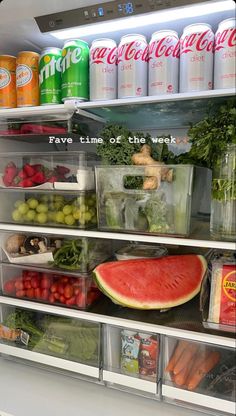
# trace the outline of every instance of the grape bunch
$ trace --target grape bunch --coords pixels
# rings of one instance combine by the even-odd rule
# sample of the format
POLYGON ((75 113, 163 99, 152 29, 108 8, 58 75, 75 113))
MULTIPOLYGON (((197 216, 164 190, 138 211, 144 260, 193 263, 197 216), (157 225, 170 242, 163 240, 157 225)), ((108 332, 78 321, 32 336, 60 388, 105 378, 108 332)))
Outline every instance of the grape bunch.
POLYGON ((42 225, 46 224, 76 227, 86 228, 88 226, 96 225, 97 221, 96 208, 96 196, 94 193, 82 194, 77 197, 67 197, 58 194, 54 195, 38 195, 25 200, 17 200, 14 205, 14 209, 12 212, 12 218, 15 223, 34 223, 42 225))

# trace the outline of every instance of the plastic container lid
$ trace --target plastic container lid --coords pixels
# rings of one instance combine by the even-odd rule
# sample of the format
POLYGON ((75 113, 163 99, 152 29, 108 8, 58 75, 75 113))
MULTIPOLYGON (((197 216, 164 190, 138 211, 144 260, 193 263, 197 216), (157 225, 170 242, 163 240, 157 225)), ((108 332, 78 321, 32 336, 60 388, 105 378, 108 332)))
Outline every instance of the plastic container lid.
POLYGON ((117 260, 128 260, 132 259, 151 258, 159 258, 164 256, 168 254, 168 250, 165 247, 161 246, 151 245, 147 245, 131 244, 122 248, 115 253, 117 260))

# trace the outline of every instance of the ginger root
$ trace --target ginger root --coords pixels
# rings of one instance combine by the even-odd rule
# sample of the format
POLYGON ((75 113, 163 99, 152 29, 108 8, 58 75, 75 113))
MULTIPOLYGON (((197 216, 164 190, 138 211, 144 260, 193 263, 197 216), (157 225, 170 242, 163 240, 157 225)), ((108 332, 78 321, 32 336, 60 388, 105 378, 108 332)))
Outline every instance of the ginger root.
POLYGON ((151 147, 148 145, 143 145, 139 153, 134 154, 131 159, 134 165, 145 165, 150 166, 145 169, 145 173, 146 177, 143 184, 143 190, 150 190, 159 189, 162 180, 168 182, 172 182, 173 178, 173 170, 166 167, 163 162, 158 162, 153 159, 151 155, 151 147))

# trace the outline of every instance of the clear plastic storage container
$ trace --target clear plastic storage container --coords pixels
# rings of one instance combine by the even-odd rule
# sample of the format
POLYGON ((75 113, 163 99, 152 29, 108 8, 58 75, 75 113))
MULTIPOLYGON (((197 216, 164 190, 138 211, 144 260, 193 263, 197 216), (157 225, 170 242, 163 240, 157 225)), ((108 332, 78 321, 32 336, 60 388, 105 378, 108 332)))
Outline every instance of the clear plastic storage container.
POLYGON ((164 352, 165 356, 164 361, 162 391, 162 395, 166 401, 195 409, 197 405, 198 410, 214 415, 216 411, 227 412, 225 414, 234 414, 235 408, 235 350, 230 348, 188 340, 169 337, 165 337, 164 352))
POLYGON ((21 224, 25 224, 37 226, 46 226, 65 227, 86 229, 95 227, 97 223, 96 202, 96 194, 92 191, 61 191, 57 192, 51 191, 40 191, 36 192, 31 190, 0 189, 0 197, 1 201, 0 212, 0 222, 4 223, 21 224))
MULTIPOLYGON (((190 233, 190 223, 192 211, 196 216, 198 213, 198 207, 194 205, 200 206, 201 195, 194 196, 194 189, 203 189, 196 183, 200 180, 204 182, 204 175, 195 175, 195 185, 193 188, 194 166, 188 165, 153 165, 151 166, 100 166, 96 167, 96 177, 98 208, 98 225, 100 230, 127 231, 169 235, 186 236, 190 233)), ((203 168, 203 171, 206 175, 207 170, 203 168)), ((202 187, 206 184, 202 183, 202 187)))
POLYGON ((41 153, 2 153, 0 156, 0 188, 17 188, 42 189, 75 190, 91 190, 95 189, 94 170, 94 166, 98 159, 95 154, 82 151, 76 151, 72 152, 59 152, 41 153))
POLYGON ((82 374, 89 379, 91 378, 99 380, 100 374, 100 363, 101 327, 99 323, 92 322, 70 317, 33 310, 15 307, 2 304, 0 307, 0 350, 1 354, 7 354, 8 357, 11 356, 69 371, 75 374, 82 374))
POLYGON ((28 265, 39 267, 50 268, 56 271, 64 270, 66 272, 87 273, 91 271, 99 264, 109 259, 112 253, 111 244, 110 240, 104 240, 100 239, 83 237, 79 238, 75 237, 59 236, 50 236, 39 233, 28 233, 10 232, 2 231, 0 241, 0 246, 2 250, 2 261, 5 263, 28 265))
POLYGON ((159 361, 160 355, 160 340, 158 335, 150 333, 143 333, 143 332, 125 328, 121 328, 110 325, 106 325, 104 329, 104 346, 103 350, 104 356, 103 379, 106 383, 108 387, 110 387, 133 391, 137 394, 158 399, 160 396, 160 385, 159 387, 160 371, 159 361))
POLYGON ((89 307, 100 297, 101 293, 92 278, 91 274, 86 274, 57 271, 46 269, 7 264, 1 264, 1 290, 3 295, 15 297, 20 299, 31 300, 80 309, 86 309, 89 307))

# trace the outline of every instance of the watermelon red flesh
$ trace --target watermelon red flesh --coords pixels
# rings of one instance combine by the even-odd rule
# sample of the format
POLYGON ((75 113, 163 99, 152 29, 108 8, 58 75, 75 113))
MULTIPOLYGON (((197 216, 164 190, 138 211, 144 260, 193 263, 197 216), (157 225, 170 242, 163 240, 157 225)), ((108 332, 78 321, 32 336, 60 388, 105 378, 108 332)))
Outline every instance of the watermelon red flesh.
POLYGON ((126 260, 101 264, 94 271, 96 282, 101 290, 116 303, 125 306, 136 309, 160 309, 169 308, 180 305, 190 300, 199 293, 201 284, 203 278, 207 267, 207 263, 203 256, 197 255, 180 255, 178 256, 167 256, 162 258, 154 259, 126 260))

